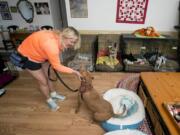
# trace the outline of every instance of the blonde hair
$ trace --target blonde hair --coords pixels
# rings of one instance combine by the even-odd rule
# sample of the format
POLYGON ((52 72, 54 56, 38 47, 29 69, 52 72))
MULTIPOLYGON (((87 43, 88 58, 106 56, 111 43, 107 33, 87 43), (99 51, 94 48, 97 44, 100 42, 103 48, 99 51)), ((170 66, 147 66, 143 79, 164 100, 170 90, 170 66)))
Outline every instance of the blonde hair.
POLYGON ((70 26, 71 27, 64 28, 61 33, 63 39, 64 38, 77 38, 78 39, 75 45, 74 46, 75 51, 76 50, 80 48, 81 44, 81 38, 79 33, 75 28, 70 26))
POLYGON ((62 42, 63 44, 64 38, 77 38, 78 39, 75 45, 74 46, 75 51, 76 50, 80 48, 81 44, 81 37, 79 33, 75 28, 70 26, 71 27, 67 27, 61 30, 53 29, 53 32, 58 35, 61 35, 62 37, 61 41, 62 39, 61 43, 62 42))

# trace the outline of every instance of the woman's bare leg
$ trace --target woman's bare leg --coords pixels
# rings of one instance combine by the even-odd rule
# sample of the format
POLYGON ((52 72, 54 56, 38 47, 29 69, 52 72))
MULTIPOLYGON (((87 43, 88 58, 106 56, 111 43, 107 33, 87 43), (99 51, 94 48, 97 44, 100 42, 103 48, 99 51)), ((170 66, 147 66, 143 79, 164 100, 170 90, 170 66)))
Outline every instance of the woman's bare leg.
POLYGON ((56 93, 55 88, 54 90, 53 84, 51 80, 49 80, 48 74, 49 62, 46 62, 42 64, 42 68, 47 79, 48 84, 50 92, 51 97, 54 98, 58 99, 62 101, 66 98, 65 96, 58 93, 56 93))
POLYGON ((49 95, 50 91, 50 90, 46 76, 44 73, 43 69, 42 68, 38 70, 33 70, 25 69, 38 81, 41 93, 46 97, 46 99, 50 98, 50 93, 49 95))
POLYGON ((55 90, 53 84, 51 80, 49 80, 48 74, 49 62, 46 62, 42 64, 42 68, 47 80, 50 92, 53 92, 55 90))
POLYGON ((37 80, 39 84, 40 90, 45 97, 46 97, 46 101, 51 110, 55 111, 59 109, 59 107, 53 99, 51 98, 50 93, 50 89, 48 83, 48 81, 44 72, 42 68, 41 69, 33 71, 34 70, 31 70, 27 69, 28 72, 37 80))

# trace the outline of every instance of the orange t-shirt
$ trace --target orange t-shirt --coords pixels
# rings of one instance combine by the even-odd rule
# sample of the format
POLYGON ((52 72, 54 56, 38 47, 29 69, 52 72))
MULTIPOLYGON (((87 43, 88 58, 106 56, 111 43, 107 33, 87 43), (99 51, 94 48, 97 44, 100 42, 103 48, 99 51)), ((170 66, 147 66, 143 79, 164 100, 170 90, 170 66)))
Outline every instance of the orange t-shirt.
POLYGON ((26 38, 18 48, 18 52, 24 56, 28 57, 29 60, 40 63, 44 62, 47 60, 49 61, 53 68, 60 72, 71 73, 73 72, 73 69, 67 67, 62 65, 60 61, 60 54, 63 50, 62 46, 60 43, 61 38, 52 31, 44 30, 40 30, 42 31, 35 32, 26 38))

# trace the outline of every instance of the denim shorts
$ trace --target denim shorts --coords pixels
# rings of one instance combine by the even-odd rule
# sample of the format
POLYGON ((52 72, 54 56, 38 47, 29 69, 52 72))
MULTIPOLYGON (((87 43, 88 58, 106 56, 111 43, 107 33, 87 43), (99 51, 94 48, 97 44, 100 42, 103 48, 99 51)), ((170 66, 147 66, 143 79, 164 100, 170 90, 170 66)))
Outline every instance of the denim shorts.
POLYGON ((28 60, 24 63, 24 67, 25 69, 36 70, 40 69, 42 67, 41 63, 38 63, 28 60))

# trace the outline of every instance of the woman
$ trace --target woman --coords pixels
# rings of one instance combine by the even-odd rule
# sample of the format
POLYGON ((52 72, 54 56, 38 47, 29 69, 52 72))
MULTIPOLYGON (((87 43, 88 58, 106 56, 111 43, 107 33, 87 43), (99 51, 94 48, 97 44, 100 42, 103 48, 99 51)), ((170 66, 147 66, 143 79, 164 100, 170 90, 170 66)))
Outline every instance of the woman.
POLYGON ((48 75, 47 75, 49 63, 51 64, 54 69, 60 72, 76 74, 80 79, 81 75, 78 71, 77 71, 62 65, 61 66, 60 57, 60 53, 64 51, 65 49, 70 48, 78 49, 80 46, 80 35, 78 31, 72 27, 68 27, 60 31, 55 30, 53 31, 47 30, 43 30, 36 32, 35 32, 25 39, 22 43, 18 48, 18 52, 23 56, 27 57, 29 59, 25 62, 24 66, 27 71, 38 81, 41 93, 45 96, 48 106, 53 110, 58 110, 59 108, 55 101, 56 99, 63 100, 66 98, 66 97, 57 93, 56 92, 53 86, 51 81, 48 79, 48 75))

